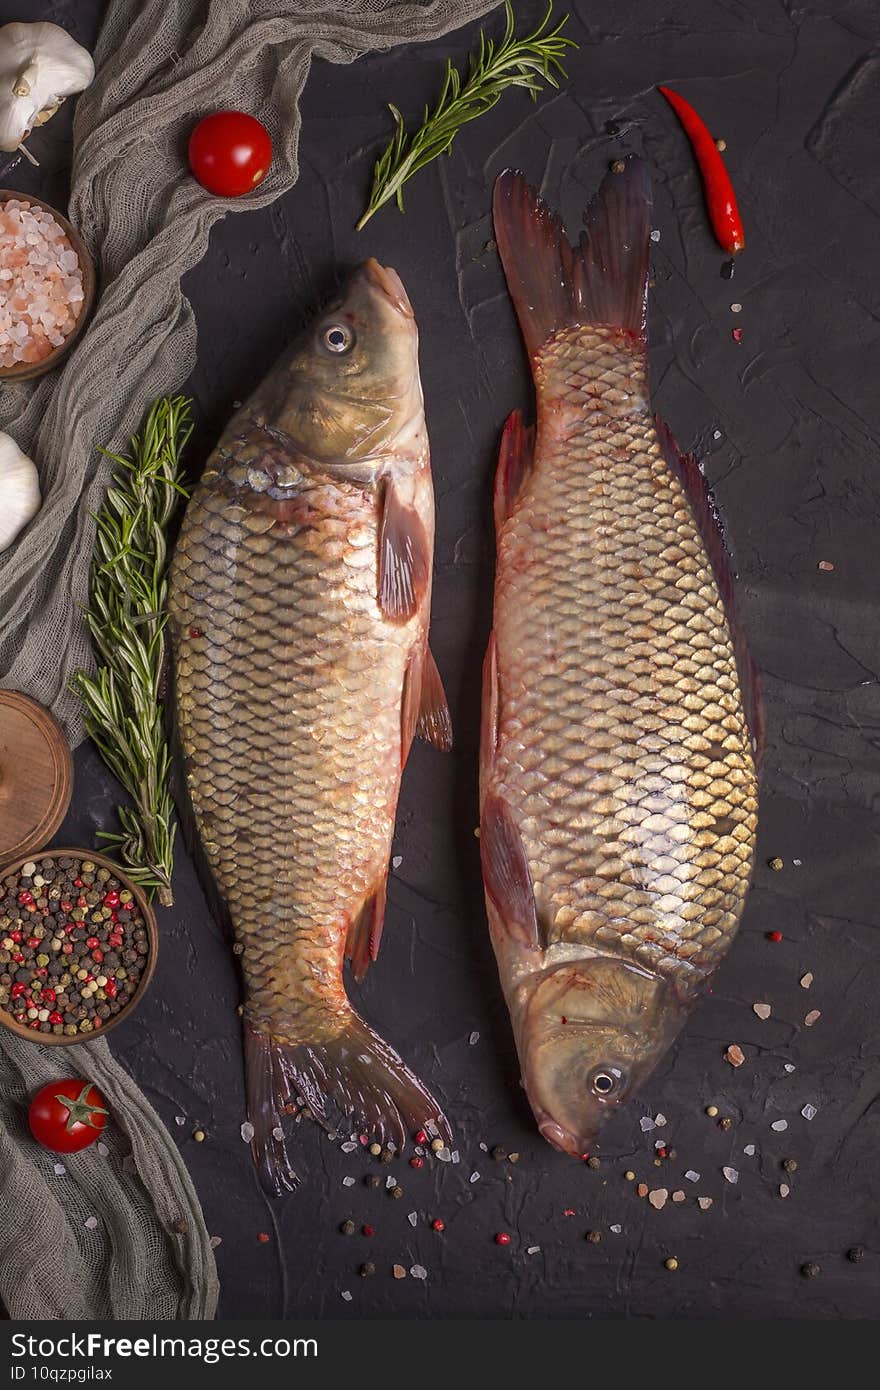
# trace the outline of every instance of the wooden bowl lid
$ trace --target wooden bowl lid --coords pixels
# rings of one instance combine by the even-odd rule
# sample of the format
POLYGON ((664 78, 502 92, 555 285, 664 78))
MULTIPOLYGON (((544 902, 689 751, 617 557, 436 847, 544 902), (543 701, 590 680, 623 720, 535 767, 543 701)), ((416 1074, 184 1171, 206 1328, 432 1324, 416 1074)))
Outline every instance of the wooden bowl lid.
POLYGON ((0 688, 0 864, 27 856, 45 845, 58 829, 66 814, 71 800, 73 777, 72 754, 63 730, 51 714, 37 702, 17 691, 0 688))

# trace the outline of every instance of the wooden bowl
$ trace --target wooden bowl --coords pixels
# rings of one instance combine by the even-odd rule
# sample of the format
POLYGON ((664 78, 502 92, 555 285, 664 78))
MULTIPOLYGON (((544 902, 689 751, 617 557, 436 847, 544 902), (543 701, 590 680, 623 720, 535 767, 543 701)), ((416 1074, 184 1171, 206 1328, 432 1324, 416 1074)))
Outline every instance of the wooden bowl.
POLYGON ((89 1033, 70 1036, 41 1033, 17 1022, 4 1006, 0 1006, 0 1024, 30 1042, 43 1046, 63 1046, 77 1044, 87 1044, 104 1036, 129 1017, 140 1002, 149 986, 155 969, 158 950, 158 930, 155 916, 143 892, 122 870, 114 861, 90 849, 50 846, 0 867, 0 877, 19 872, 25 863, 47 857, 55 858, 68 857, 88 861, 110 870, 125 888, 132 892, 143 917, 148 939, 148 953, 144 969, 133 998, 116 1015, 105 1021, 100 1029, 89 1033))
POLYGON ((68 220, 54 207, 32 194, 9 189, 0 189, 0 205, 10 199, 19 199, 39 206, 51 214, 64 230, 72 248, 77 254, 82 272, 84 297, 76 324, 63 342, 38 363, 20 363, 10 367, 0 367, 0 381, 21 381, 37 378, 55 368, 68 353, 81 333, 93 307, 96 289, 96 277, 94 263, 81 237, 68 220))
POLYGON ((73 786, 73 762, 70 747, 62 728, 47 709, 21 692, 3 688, 0 692, 0 863, 26 860, 56 834, 68 810, 73 786))

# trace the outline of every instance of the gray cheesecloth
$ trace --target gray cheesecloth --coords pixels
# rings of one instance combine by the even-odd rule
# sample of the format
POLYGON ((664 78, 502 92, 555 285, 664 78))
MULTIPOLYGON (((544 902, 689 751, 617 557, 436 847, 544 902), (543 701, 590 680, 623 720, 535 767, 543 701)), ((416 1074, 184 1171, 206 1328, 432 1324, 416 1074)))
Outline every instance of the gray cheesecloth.
MULTIPOLYGON (((70 216, 95 258, 100 293, 92 321, 60 372, 0 390, 0 425, 38 465, 44 502, 36 518, 0 559, 0 684, 27 693, 55 711, 75 746, 85 737, 81 711, 67 684, 74 671, 94 664, 79 606, 87 601, 94 526, 89 514, 101 505, 109 467, 96 445, 123 448, 155 398, 178 391, 196 363, 197 328, 193 310, 181 291, 180 278, 203 257, 214 221, 228 213, 267 205, 291 188, 298 176, 299 100, 314 56, 339 64, 410 41, 432 39, 489 11, 499 0, 331 0, 111 0, 95 52, 97 75, 75 110, 70 216), (275 152, 270 174, 255 192, 238 204, 211 196, 186 174, 181 155, 196 115, 225 107, 252 112, 269 127, 275 152)), ((0 1028, 0 1297, 12 1319, 210 1319, 216 1308, 218 1288, 213 1256, 198 1200, 176 1146, 152 1108, 102 1040, 57 1050, 31 1044, 0 1028), (102 1144, 65 1158, 38 1149, 27 1130, 26 1100, 40 1085, 63 1074, 88 1077, 99 1087, 113 1115, 102 1144)))

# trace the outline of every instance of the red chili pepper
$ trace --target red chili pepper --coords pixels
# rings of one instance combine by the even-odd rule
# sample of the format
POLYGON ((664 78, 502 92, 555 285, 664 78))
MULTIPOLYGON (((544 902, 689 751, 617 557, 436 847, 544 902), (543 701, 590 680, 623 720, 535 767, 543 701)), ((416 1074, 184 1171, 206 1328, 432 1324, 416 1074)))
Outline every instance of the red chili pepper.
POLYGON ((727 253, 734 255, 745 247, 744 232, 731 180, 712 136, 702 119, 688 102, 676 92, 661 85, 658 89, 672 107, 690 141, 702 176, 707 206, 714 234, 719 244, 727 253))

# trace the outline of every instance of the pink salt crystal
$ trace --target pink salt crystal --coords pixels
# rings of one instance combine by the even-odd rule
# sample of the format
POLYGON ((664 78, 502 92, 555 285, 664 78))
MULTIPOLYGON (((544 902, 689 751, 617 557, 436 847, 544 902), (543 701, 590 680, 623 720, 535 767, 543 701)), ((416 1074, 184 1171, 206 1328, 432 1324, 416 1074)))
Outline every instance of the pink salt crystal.
POLYGON ((0 366, 9 367, 18 362, 34 363, 43 360, 55 348, 60 347, 75 326, 84 298, 82 272, 78 258, 61 226, 48 211, 22 200, 7 200, 0 210, 0 250, 0 366))

